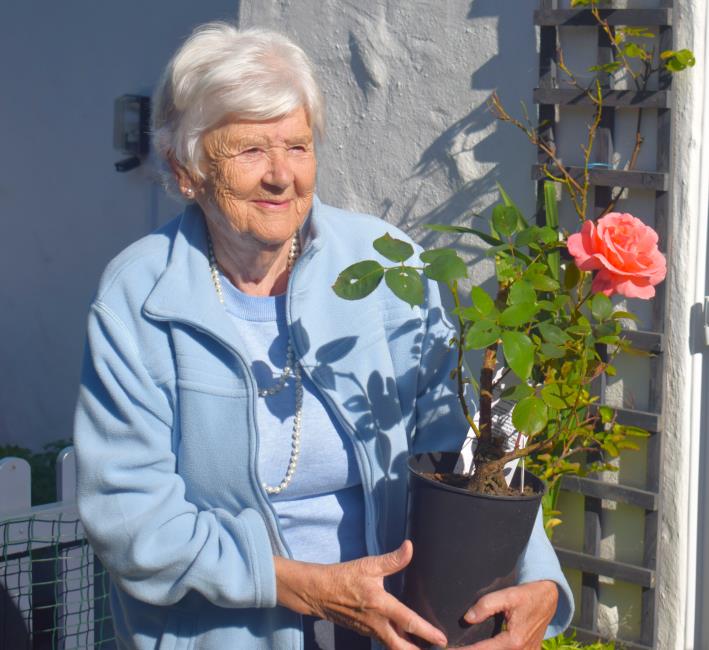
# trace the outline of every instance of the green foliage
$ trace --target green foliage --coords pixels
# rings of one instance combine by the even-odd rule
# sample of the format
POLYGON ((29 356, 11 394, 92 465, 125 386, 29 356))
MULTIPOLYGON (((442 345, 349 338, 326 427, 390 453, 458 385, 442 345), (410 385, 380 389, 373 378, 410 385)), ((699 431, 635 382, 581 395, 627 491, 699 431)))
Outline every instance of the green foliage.
POLYGON ((340 274, 332 288, 339 297, 349 300, 358 300, 364 298, 375 290, 381 281, 384 274, 384 269, 378 262, 371 260, 365 260, 351 265, 340 274))
POLYGON ((576 635, 573 633, 569 635, 562 634, 542 642, 541 650, 616 650, 615 642, 611 641, 605 642, 599 641, 589 644, 583 644, 576 640, 576 635))
MULTIPOLYGON (((490 244, 484 254, 494 259, 498 290, 492 296, 480 287, 472 286, 466 301, 459 284, 467 277, 467 265, 452 248, 435 248, 420 254, 420 267, 404 264, 414 255, 411 245, 386 235, 373 243, 376 251, 396 264, 387 268, 372 260, 357 263, 344 270, 333 287, 343 298, 360 299, 372 292, 384 277, 386 286, 411 306, 422 303, 424 291, 421 275, 443 283, 452 291, 459 334, 451 342, 465 350, 492 350, 496 369, 512 371, 518 385, 505 392, 505 398, 513 401, 512 420, 517 430, 528 436, 528 443, 537 449, 526 465, 551 486, 552 495, 561 476, 613 468, 608 462, 623 450, 637 447, 634 438, 646 432, 617 424, 612 408, 597 405, 590 388, 594 379, 602 373, 614 374, 613 357, 629 347, 622 337, 622 321, 633 315, 622 311, 615 312, 611 300, 603 294, 591 293, 591 273, 581 271, 570 261, 562 262, 559 254, 567 235, 559 232, 556 188, 549 182, 544 188, 545 226, 530 226, 510 197, 501 189, 501 201, 492 208, 485 227, 456 227, 455 232, 475 236, 490 244), (591 449, 606 453, 602 460, 584 463, 585 451, 591 449)), ((553 503, 547 505, 548 532, 558 523, 553 503)), ((472 386, 475 379, 466 377, 462 364, 456 371, 472 386)))
POLYGON ((387 233, 373 242, 373 247, 382 255, 391 261, 396 262, 402 262, 413 256, 414 250, 412 245, 406 242, 393 238, 387 233))
POLYGON ((73 443, 69 440, 61 439, 43 445, 43 451, 34 452, 26 448, 14 445, 0 445, 0 458, 9 457, 17 457, 25 460, 30 464, 31 472, 31 486, 32 506, 39 505, 56 501, 56 462, 57 456, 61 450, 73 443))
POLYGON ((679 72, 695 65, 696 61, 695 57, 692 51, 687 49, 683 49, 678 51, 668 50, 661 53, 660 57, 663 61, 666 69, 672 72, 679 72))
POLYGON ((395 295, 412 306, 422 304, 424 297, 424 289, 423 284, 417 272, 410 268, 406 267, 390 268, 384 273, 385 282, 395 295))

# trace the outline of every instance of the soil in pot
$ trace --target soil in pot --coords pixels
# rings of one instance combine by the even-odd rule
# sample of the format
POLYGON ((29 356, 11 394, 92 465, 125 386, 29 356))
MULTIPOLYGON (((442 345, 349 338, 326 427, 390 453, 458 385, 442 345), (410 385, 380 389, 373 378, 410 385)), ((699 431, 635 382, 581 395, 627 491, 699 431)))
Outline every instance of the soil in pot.
MULTIPOLYGON (((493 617, 480 624, 470 625, 463 620, 463 614, 483 595, 515 584, 518 575, 517 564, 530 536, 544 490, 544 484, 529 473, 525 473, 525 484, 535 493, 510 496, 496 496, 475 494, 466 489, 435 480, 435 475, 451 474, 458 458, 457 453, 433 452, 409 458, 409 493, 407 536, 414 544, 413 560, 405 571, 402 601, 445 633, 451 647, 466 645, 491 637, 500 631, 502 617, 493 617)), ((511 486, 519 485, 521 473, 518 469, 511 486)))

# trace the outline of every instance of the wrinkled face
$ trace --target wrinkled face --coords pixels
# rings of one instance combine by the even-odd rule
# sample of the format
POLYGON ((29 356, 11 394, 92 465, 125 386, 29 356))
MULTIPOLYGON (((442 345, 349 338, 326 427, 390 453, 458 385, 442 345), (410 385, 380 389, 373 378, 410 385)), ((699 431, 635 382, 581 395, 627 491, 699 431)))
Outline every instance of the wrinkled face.
POLYGON ((229 229, 267 246, 279 245, 289 240, 308 214, 312 204, 316 173, 316 164, 312 131, 304 108, 299 108, 286 116, 264 121, 253 121, 237 119, 226 120, 206 133, 202 140, 204 156, 200 165, 205 179, 195 185, 195 197, 208 217, 214 221, 219 230, 229 229))

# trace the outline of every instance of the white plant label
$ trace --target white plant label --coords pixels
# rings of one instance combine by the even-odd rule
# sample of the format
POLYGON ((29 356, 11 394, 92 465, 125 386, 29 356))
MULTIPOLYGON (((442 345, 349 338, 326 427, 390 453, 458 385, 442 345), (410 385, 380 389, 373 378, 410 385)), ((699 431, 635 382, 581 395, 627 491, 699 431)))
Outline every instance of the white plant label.
MULTIPOLYGON (((492 404, 492 425, 496 435, 505 436, 504 450, 509 451, 514 449, 519 437, 519 447, 523 448, 526 444, 527 438, 516 431, 513 425, 511 412, 514 406, 513 402, 498 397, 506 387, 501 380, 500 370, 493 380, 497 383, 492 404)), ((456 473, 474 474, 474 464, 473 459, 475 450, 477 446, 477 438, 472 428, 470 428, 463 444, 458 462, 455 469, 456 473)), ((505 465, 504 474, 509 486, 520 459, 515 459, 505 465)), ((479 425, 479 412, 473 417, 475 424, 479 425)))

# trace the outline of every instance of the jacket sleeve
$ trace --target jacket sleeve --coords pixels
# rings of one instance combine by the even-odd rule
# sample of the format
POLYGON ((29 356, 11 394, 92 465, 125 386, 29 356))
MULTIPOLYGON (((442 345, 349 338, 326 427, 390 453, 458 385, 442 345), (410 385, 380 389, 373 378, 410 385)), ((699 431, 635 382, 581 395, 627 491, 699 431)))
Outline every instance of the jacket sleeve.
POLYGON ((89 314, 88 337, 75 422, 75 443, 78 465, 78 507, 89 541, 119 587, 135 598, 156 605, 172 605, 193 589, 220 607, 273 607, 276 603, 275 575, 269 537, 263 517, 254 509, 245 509, 236 514, 217 508, 202 511, 185 499, 185 484, 176 471, 176 458, 172 450, 173 410, 167 393, 155 383, 143 364, 141 353, 126 326, 106 305, 96 301, 89 314))
POLYGON ((520 561, 518 584, 522 584, 542 580, 552 580, 557 584, 559 596, 556 612, 546 631, 545 638, 549 638, 557 635, 564 631, 570 624, 574 613, 574 600, 570 587, 561 569, 556 555, 543 527, 541 507, 538 512, 530 539, 520 561))
MULTIPOLYGON (((469 429, 458 399, 456 382, 451 379, 451 372, 457 365, 457 351, 448 344, 450 340, 456 333, 441 304, 440 292, 436 283, 429 282, 427 288, 429 298, 425 332, 422 339, 421 360, 419 372, 417 406, 417 423, 412 453, 428 451, 459 451, 469 429)), ((540 509, 528 544, 520 562, 519 584, 542 580, 552 580, 559 586, 559 599, 556 612, 546 632, 546 638, 560 634, 570 623, 574 612, 573 596, 567 581, 562 572, 556 555, 544 531, 540 509)), ((471 414, 475 413, 476 405, 469 401, 471 414)))

